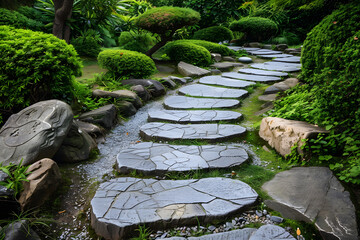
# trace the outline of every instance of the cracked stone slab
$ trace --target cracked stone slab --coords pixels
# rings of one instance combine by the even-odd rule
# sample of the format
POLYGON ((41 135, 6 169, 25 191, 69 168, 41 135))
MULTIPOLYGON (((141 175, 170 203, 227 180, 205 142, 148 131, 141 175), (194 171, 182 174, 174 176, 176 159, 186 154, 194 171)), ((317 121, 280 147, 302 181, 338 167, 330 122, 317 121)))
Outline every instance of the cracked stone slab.
POLYGON ((296 56, 291 56, 293 57, 283 58, 277 58, 273 59, 273 61, 278 62, 294 63, 300 63, 300 57, 296 56))
POLYGON ((184 139, 193 140, 198 140, 219 141, 226 140, 233 137, 238 137, 242 135, 246 132, 246 128, 242 127, 238 125, 224 124, 191 124, 187 125, 179 124, 162 123, 158 122, 153 122, 143 125, 140 129, 140 135, 143 139, 148 140, 153 140, 153 139, 169 141, 178 140, 186 140, 184 139))
POLYGON ((199 79, 199 82, 203 84, 209 84, 223 86, 227 87, 240 88, 244 88, 249 86, 255 84, 254 82, 245 81, 229 79, 230 78, 226 78, 219 76, 206 76, 208 77, 203 77, 199 79))
POLYGON ((272 71, 263 70, 250 68, 243 68, 245 69, 241 69, 237 72, 241 73, 257 75, 265 76, 269 76, 284 77, 288 76, 288 73, 284 72, 272 71))
POLYGON ((280 212, 284 217, 307 222, 314 222, 324 239, 343 239, 352 240, 359 239, 356 220, 355 207, 351 201, 349 192, 345 190, 341 184, 328 168, 322 167, 299 167, 279 173, 270 181, 264 184, 262 188, 266 191, 273 200, 265 200, 266 205, 275 210, 280 212))
POLYGON ((222 145, 205 145, 199 146, 193 145, 189 146, 183 145, 171 145, 148 142, 144 142, 129 147, 129 148, 122 150, 117 156, 117 163, 116 161, 117 170, 122 173, 128 173, 134 170, 149 175, 164 175, 169 172, 177 172, 204 169, 210 169, 227 168, 240 165, 248 159, 248 155, 244 149, 240 147, 232 145, 220 146, 222 145))
POLYGON ((234 111, 207 110, 193 110, 189 111, 175 110, 157 110, 155 111, 150 111, 148 114, 148 121, 152 122, 157 121, 166 121, 178 123, 200 123, 205 122, 226 121, 234 121, 242 119, 242 114, 234 111))
POLYGON ((262 225, 259 229, 251 228, 247 228, 220 233, 206 235, 198 237, 192 237, 186 238, 180 237, 164 238, 167 240, 187 240, 185 239, 192 240, 295 240, 295 238, 283 228, 278 226, 268 224, 270 225, 262 225))
POLYGON ((270 82, 281 81, 281 79, 280 77, 270 76, 264 76, 249 74, 245 74, 233 72, 226 72, 228 73, 223 73, 222 76, 225 77, 235 79, 246 80, 258 82, 270 82))
POLYGON ((202 97, 225 98, 240 98, 248 94, 248 91, 240 89, 233 89, 218 87, 211 86, 200 84, 191 84, 193 85, 188 85, 180 88, 179 90, 179 94, 187 95, 191 96, 202 97))
POLYGON ((268 59, 277 58, 287 58, 294 57, 293 55, 287 54, 269 54, 267 55, 256 55, 259 57, 268 59))
MULTIPOLYGON (((251 64, 252 69, 253 68, 265 70, 274 71, 292 72, 296 72, 301 70, 300 67, 295 66, 291 66, 282 64, 270 64, 267 62, 265 63, 259 63, 251 64)), ((280 63, 279 61, 278 63, 280 63)))
POLYGON ((101 184, 91 202, 91 224, 97 234, 107 239, 117 240, 127 238, 140 225, 145 225, 154 229, 158 229, 190 224, 195 224, 199 221, 207 223, 216 219, 221 219, 239 212, 244 208, 252 204, 256 201, 258 194, 247 184, 238 180, 223 178, 207 178, 195 180, 163 180, 128 178, 117 178, 101 184))
POLYGON ((240 102, 238 100, 232 99, 220 99, 200 98, 196 98, 181 96, 169 96, 171 97, 167 97, 164 101, 164 106, 169 109, 200 109, 227 108, 233 108, 238 106, 240 102))

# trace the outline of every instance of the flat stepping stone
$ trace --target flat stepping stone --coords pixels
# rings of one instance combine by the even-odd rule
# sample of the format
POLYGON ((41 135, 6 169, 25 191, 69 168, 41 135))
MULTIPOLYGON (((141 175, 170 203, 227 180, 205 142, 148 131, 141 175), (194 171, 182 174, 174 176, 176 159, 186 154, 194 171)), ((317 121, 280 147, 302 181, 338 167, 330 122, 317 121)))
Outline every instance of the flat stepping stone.
POLYGON ((290 170, 279 173, 270 181, 264 184, 262 188, 266 191, 273 200, 265 200, 267 206, 281 213, 283 217, 303 221, 314 223, 319 230, 324 239, 343 239, 352 240, 359 239, 358 236, 355 207, 351 201, 349 191, 348 193, 329 169, 325 167, 297 167, 290 170))
POLYGON ((269 71, 257 69, 247 68, 243 68, 245 69, 241 69, 237 72, 241 73, 250 74, 265 76, 271 76, 284 77, 288 76, 288 73, 284 72, 273 71, 269 71))
POLYGON ((273 59, 273 61, 278 62, 294 63, 300 63, 300 57, 296 56, 292 56, 294 57, 282 58, 277 58, 273 59))
POLYGON ((257 55, 258 57, 270 59, 273 58, 286 58, 293 57, 293 55, 287 54, 270 54, 268 55, 257 55))
POLYGON ((293 236, 283 228, 275 225, 262 225, 259 229, 251 228, 247 228, 220 233, 206 235, 198 237, 191 237, 187 238, 179 237, 165 238, 165 240, 187 240, 185 239, 192 240, 296 240, 293 236))
POLYGON ((238 60, 239 62, 246 63, 252 63, 253 62, 252 58, 248 57, 239 57, 238 60))
POLYGON ((220 76, 209 76, 201 78, 200 78, 199 82, 203 84, 209 84, 223 86, 227 87, 240 88, 244 88, 254 84, 256 83, 246 81, 236 80, 231 79, 222 77, 220 76))
POLYGON ((276 51, 264 49, 260 49, 260 50, 253 51, 249 51, 247 52, 253 55, 267 55, 282 54, 282 52, 280 51, 276 51))
POLYGON ((240 98, 248 94, 248 91, 240 89, 233 89, 218 87, 211 86, 200 84, 191 84, 193 85, 188 85, 180 88, 179 90, 179 94, 192 96, 201 97, 226 98, 240 98))
POLYGON ((140 225, 144 225, 153 229, 166 228, 191 224, 195 224, 199 221, 205 224, 218 219, 223 219, 235 213, 240 212, 246 207, 252 204, 256 201, 258 194, 247 184, 238 180, 226 178, 211 178, 184 180, 162 180, 130 178, 117 178, 101 184, 91 202, 91 223, 96 233, 106 239, 125 239, 133 234, 134 230, 140 225))
POLYGON ((227 46, 228 48, 235 51, 242 50, 245 48, 238 46, 227 46))
POLYGON ((222 76, 225 77, 236 79, 246 80, 258 82, 270 82, 281 81, 281 79, 280 77, 268 76, 262 76, 256 75, 244 74, 233 72, 226 72, 228 73, 223 73, 222 76))
POLYGON ((281 64, 276 65, 272 64, 262 63, 254 63, 256 64, 251 64, 251 67, 258 69, 273 71, 293 72, 296 72, 302 70, 298 67, 290 66, 288 66, 281 64))
POLYGON ((178 123, 200 123, 204 122, 227 121, 234 121, 242 119, 242 114, 234 111, 230 111, 208 110, 193 110, 189 111, 173 110, 158 110, 156 111, 150 111, 148 114, 148 121, 166 121, 178 123))
POLYGON ((181 96, 169 96, 171 97, 167 97, 164 101, 164 106, 169 109, 204 109, 225 108, 233 108, 238 106, 240 102, 238 100, 232 99, 220 99, 200 98, 196 98, 181 96))
POLYGON ((274 65, 276 66, 281 65, 291 67, 296 67, 301 68, 301 64, 299 63, 289 63, 285 62, 273 61, 268 61, 270 62, 265 62, 265 64, 270 65, 274 65))
POLYGON ((242 127, 238 125, 224 124, 191 124, 187 125, 155 122, 151 122, 144 125, 140 128, 140 135, 145 141, 156 140, 172 141, 175 140, 204 140, 220 142, 218 141, 224 141, 230 138, 242 136, 246 132, 246 128, 242 127))
POLYGON ((225 146, 215 145, 190 146, 161 144, 149 142, 143 142, 130 147, 120 152, 117 156, 117 168, 120 173, 128 173, 134 170, 149 175, 164 175, 169 172, 176 172, 207 169, 227 168, 240 165, 248 159, 248 155, 245 150, 239 147, 230 145, 225 146))
POLYGON ((261 50, 261 48, 251 47, 243 47, 242 49, 248 52, 250 51, 254 51, 261 50))

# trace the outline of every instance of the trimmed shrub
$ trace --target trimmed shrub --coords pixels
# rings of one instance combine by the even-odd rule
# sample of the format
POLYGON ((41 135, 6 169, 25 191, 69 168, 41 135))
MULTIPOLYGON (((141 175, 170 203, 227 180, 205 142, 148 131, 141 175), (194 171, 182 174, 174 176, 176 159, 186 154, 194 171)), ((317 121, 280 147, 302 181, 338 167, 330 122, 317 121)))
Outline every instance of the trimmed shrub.
POLYGON ((28 18, 22 14, 16 11, 13 11, 2 8, 0 8, 0 25, 7 25, 12 26, 16 28, 24 28, 36 31, 40 31, 42 29, 43 25, 42 23, 28 18))
POLYGON ((94 30, 89 29, 91 30, 88 30, 81 36, 72 40, 71 43, 74 47, 80 56, 95 57, 97 57, 101 50, 101 46, 100 44, 102 40, 99 34, 94 30))
POLYGON ((170 7, 160 7, 154 8, 149 10, 142 14, 135 20, 135 24, 139 27, 143 29, 147 30, 153 33, 163 34, 170 30, 174 31, 175 30, 187 26, 193 25, 197 23, 200 19, 200 14, 193 10, 188 8, 170 7))
POLYGON ((120 36, 119 39, 119 46, 123 49, 140 52, 144 53, 153 46, 157 43, 157 41, 155 37, 151 36, 151 34, 147 32, 135 32, 123 31, 120 36))
POLYGON ((150 76, 156 72, 155 64, 153 60, 147 56, 141 53, 133 51, 125 50, 105 50, 99 53, 98 59, 99 65, 104 68, 109 70, 109 74, 113 74, 114 77, 123 79, 126 78, 145 78, 150 76))
POLYGON ((229 29, 225 27, 219 26, 212 26, 214 27, 205 28, 195 32, 193 38, 195 39, 208 41, 217 43, 225 41, 231 41, 233 38, 234 37, 232 31, 229 29))
POLYGON ((167 51, 167 53, 171 60, 173 60, 177 62, 183 61, 187 63, 199 66, 208 66, 211 62, 211 57, 210 53, 207 49, 203 47, 190 42, 186 42, 179 40, 181 41, 176 41, 172 43, 169 47, 167 51))
POLYGON ((243 32, 247 41, 257 41, 259 42, 267 40, 277 34, 278 28, 275 22, 269 19, 260 17, 244 17, 246 18, 241 18, 240 20, 232 22, 229 27, 231 30, 236 31, 243 32))
POLYGON ((226 46, 215 43, 202 40, 176 40, 178 41, 169 42, 165 47, 165 51, 169 51, 168 50, 173 44, 178 43, 191 43, 205 48, 211 53, 218 53, 224 56, 227 56, 231 54, 231 50, 227 47, 226 46))
POLYGON ((75 50, 72 46, 50 34, 46 34, 41 32, 34 32, 30 30, 17 29, 7 26, 0 26, 0 93, 0 113, 8 112, 10 114, 39 101, 55 98, 68 101, 72 99, 73 95, 72 90, 72 82, 75 76, 81 75, 81 62, 75 50))

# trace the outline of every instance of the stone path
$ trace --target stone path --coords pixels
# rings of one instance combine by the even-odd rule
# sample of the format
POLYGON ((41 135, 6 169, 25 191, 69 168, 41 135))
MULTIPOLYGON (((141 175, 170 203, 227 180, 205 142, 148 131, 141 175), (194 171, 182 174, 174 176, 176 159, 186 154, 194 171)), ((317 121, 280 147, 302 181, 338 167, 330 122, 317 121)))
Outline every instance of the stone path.
POLYGON ((147 142, 140 143, 122 151, 117 156, 117 168, 120 173, 128 173, 134 170, 145 174, 156 175, 164 175, 169 172, 176 171, 174 172, 205 169, 228 168, 240 165, 248 159, 248 155, 245 150, 240 147, 229 145, 208 145, 196 146, 172 145, 147 142))
POLYGON ((199 79, 199 82, 203 84, 208 84, 221 86, 237 88, 244 88, 256 84, 253 82, 245 81, 229 79, 230 78, 226 78, 219 76, 207 76, 199 79))
POLYGON ((236 79, 247 80, 257 82, 270 82, 281 81, 281 78, 272 76, 265 76, 255 75, 245 74, 233 72, 226 72, 228 73, 223 73, 222 76, 225 77, 236 79))
POLYGON ((278 62, 294 63, 300 63, 300 57, 294 56, 290 57, 284 58, 278 58, 277 56, 274 60, 273 58, 273 61, 278 62))
POLYGON ((230 111, 208 110, 194 110, 190 111, 172 110, 159 110, 155 111, 150 111, 148 114, 148 121, 163 121, 181 123, 198 123, 207 122, 228 121, 236 121, 242 119, 242 114, 234 111, 230 111))
POLYGON ((143 139, 148 140, 154 140, 152 139, 169 141, 178 140, 206 140, 216 142, 227 140, 227 139, 240 136, 246 132, 245 128, 238 125, 222 124, 194 124, 188 125, 164 123, 156 122, 151 122, 153 123, 148 123, 142 126, 140 130, 140 135, 143 139))
POLYGON ((277 58, 286 58, 293 57, 293 55, 287 54, 270 54, 268 55, 256 55, 259 57, 268 59, 277 58))
POLYGON ((156 229, 188 224, 195 224, 199 221, 206 223, 215 219, 219 219, 233 213, 238 212, 245 207, 254 203, 258 196, 256 192, 246 184, 240 181, 226 178, 210 178, 194 180, 163 180, 128 178, 117 178, 101 184, 91 202, 91 207, 92 225, 96 233, 106 239, 123 239, 131 234, 139 224, 144 224, 148 227, 156 229))
POLYGON ((248 94, 249 93, 245 90, 239 89, 233 89, 216 87, 200 84, 194 84, 186 86, 180 88, 179 90, 179 94, 187 95, 191 96, 200 97, 224 98, 240 98, 248 94))
MULTIPOLYGON (((140 135, 144 141, 153 141, 155 142, 141 142, 119 152, 116 163, 117 170, 122 173, 128 173, 134 171, 148 175, 164 175, 170 172, 176 172, 220 168, 230 168, 244 163, 248 158, 247 152, 239 146, 233 144, 219 145, 172 145, 155 141, 193 140, 202 140, 219 143, 230 139, 243 136, 247 129, 237 124, 215 124, 206 122, 237 121, 241 119, 242 115, 234 111, 215 110, 213 109, 235 108, 241 103, 235 99, 225 98, 239 98, 247 94, 247 91, 237 88, 244 88, 259 82, 266 83, 279 81, 289 74, 285 72, 298 71, 300 66, 291 55, 276 55, 282 52, 255 48, 228 47, 236 51, 243 49, 255 55, 260 55, 266 58, 289 59, 290 63, 286 63, 273 61, 261 64, 252 64, 250 68, 242 69, 237 72, 224 73, 220 76, 213 76, 203 77, 196 83, 178 89, 178 93, 195 97, 181 96, 169 96, 164 99, 164 109, 149 111, 148 116, 148 123, 140 127, 140 135), (254 69, 263 67, 265 70, 254 69)), ((246 184, 240 181, 227 178, 212 178, 188 180, 165 180, 126 178, 117 178, 101 184, 91 202, 92 212, 92 226, 97 234, 107 239, 122 239, 130 236, 139 225, 144 225, 154 230, 186 225, 211 222, 216 219, 220 220, 239 212, 244 208, 254 203, 258 196, 256 192, 246 184)), ((215 240, 226 239, 295 239, 281 227, 271 225, 267 225, 257 229, 246 229, 189 239, 215 240)))
POLYGON ((169 96, 171 97, 167 97, 164 101, 164 107, 170 109, 204 109, 225 108, 233 108, 239 105, 240 102, 238 100, 230 99, 214 99, 200 98, 196 98, 181 96, 169 96))

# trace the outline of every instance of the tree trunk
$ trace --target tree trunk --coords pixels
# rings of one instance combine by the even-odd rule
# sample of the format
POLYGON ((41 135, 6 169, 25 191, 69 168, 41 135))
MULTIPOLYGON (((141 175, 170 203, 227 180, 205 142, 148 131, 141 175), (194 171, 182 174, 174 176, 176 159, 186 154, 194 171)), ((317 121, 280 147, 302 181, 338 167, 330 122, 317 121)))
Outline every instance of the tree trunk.
POLYGON ((66 21, 70 19, 72 13, 72 9, 74 0, 54 0, 55 16, 53 28, 53 35, 61 39, 65 39, 67 43, 69 43, 70 37, 70 30, 69 26, 66 25, 66 21))
POLYGON ((170 36, 162 35, 160 36, 161 38, 160 42, 159 42, 146 52, 146 55, 150 57, 158 50, 166 44, 166 43, 172 39, 172 35, 174 34, 170 34, 170 36))

